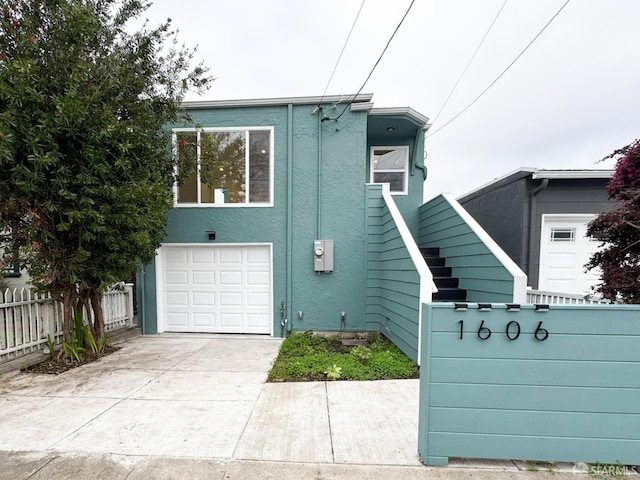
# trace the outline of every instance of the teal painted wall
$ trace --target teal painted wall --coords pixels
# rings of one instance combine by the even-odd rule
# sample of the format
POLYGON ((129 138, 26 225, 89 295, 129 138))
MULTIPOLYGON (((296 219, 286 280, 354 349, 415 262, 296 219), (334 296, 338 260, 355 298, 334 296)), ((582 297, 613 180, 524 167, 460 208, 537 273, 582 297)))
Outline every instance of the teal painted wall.
MULTIPOLYGON (((365 326, 365 246, 366 242, 365 219, 365 190, 367 161, 366 140, 367 112, 352 112, 348 109, 338 122, 319 122, 319 113, 312 113, 314 105, 293 105, 292 112, 293 167, 292 216, 292 302, 286 306, 290 330, 340 330, 340 312, 347 313, 346 330, 363 330, 365 326), (313 241, 318 238, 334 240, 334 272, 327 274, 313 272, 313 241), (318 192, 318 159, 319 145, 322 151, 320 188, 318 192), (297 311, 303 311, 303 321, 297 319, 297 311), (318 223, 318 204, 320 209, 320 227, 318 223)), ((274 207, 204 208, 176 208, 169 212, 166 243, 232 243, 269 242, 273 244, 273 302, 274 334, 280 335, 280 302, 286 299, 287 223, 288 107, 280 106, 190 110, 194 124, 203 127, 231 127, 274 126, 274 207), (216 230, 216 241, 208 242, 206 230, 216 230)), ((143 333, 155 333, 157 329, 155 272, 153 264, 145 266, 143 333)), ((325 113, 334 117, 332 108, 327 106, 325 113)))
POLYGON ((446 265, 452 267, 452 276, 460 279, 460 288, 467 289, 467 300, 477 302, 513 302, 514 278, 451 206, 441 194, 419 208, 419 235, 418 244, 422 247, 439 247, 441 256, 446 258, 446 265))
POLYGON ((367 315, 366 326, 367 330, 376 330, 381 332, 394 342, 409 357, 417 361, 418 343, 418 329, 420 302, 420 278, 396 225, 382 196, 382 187, 378 185, 370 185, 367 189, 368 204, 367 211, 367 269, 366 273, 367 285, 367 315))
MULTIPOLYGON (((549 312, 536 312, 533 305, 522 305, 522 311, 507 312, 505 305, 494 304, 491 311, 480 312, 472 303, 467 311, 455 311, 452 304, 425 304, 423 311, 422 354, 420 386, 419 449, 423 463, 445 465, 450 457, 512 459, 637 465, 640 460, 640 336, 640 306, 587 306, 551 305, 549 312), (512 341, 507 338, 505 328, 511 322, 518 322, 521 328, 520 336, 512 341), (478 330, 482 321, 493 332, 488 340, 478 339, 478 330), (537 341, 533 335, 539 325, 548 331, 548 339, 537 341), (460 339, 460 321, 463 321, 463 338, 460 339)), ((516 324, 511 323, 510 336, 516 337, 516 324)))

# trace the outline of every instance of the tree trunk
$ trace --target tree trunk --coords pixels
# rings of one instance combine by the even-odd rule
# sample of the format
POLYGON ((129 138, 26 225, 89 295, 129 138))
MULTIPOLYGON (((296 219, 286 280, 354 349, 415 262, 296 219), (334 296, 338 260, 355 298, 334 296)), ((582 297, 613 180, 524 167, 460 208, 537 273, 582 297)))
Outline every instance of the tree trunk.
POLYGON ((73 327, 74 319, 74 308, 76 304, 77 294, 76 288, 73 284, 72 286, 68 286, 62 289, 63 317, 63 336, 64 342, 70 344, 72 340, 71 332, 73 327))
POLYGON ((93 312, 94 322, 94 328, 92 332, 96 341, 97 342, 104 337, 105 328, 104 323, 104 314, 102 304, 103 295, 101 291, 96 289, 91 291, 90 296, 91 304, 93 312))
POLYGON ((96 338, 95 317, 91 313, 92 309, 90 306, 90 291, 85 289, 84 289, 79 292, 78 301, 78 307, 82 308, 86 315, 87 323, 93 337, 96 338))

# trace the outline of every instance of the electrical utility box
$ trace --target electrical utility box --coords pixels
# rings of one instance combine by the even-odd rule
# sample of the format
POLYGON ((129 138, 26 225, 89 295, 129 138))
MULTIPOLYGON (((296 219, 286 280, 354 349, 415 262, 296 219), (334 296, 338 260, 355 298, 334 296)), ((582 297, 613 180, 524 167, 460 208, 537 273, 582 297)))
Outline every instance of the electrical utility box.
POLYGON ((333 267, 334 259, 333 261, 334 245, 333 240, 314 240, 314 271, 319 272, 329 273, 333 271, 333 267))

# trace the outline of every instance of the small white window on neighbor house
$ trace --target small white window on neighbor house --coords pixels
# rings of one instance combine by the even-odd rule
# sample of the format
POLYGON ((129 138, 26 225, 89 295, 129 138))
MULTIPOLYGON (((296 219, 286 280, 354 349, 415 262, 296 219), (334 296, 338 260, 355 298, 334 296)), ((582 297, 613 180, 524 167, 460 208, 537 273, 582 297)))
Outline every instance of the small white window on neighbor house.
POLYGON ((551 228, 550 233, 550 242, 575 242, 576 229, 574 228, 551 228))
POLYGON ((174 129, 173 134, 174 153, 177 165, 178 183, 175 188, 175 199, 177 206, 269 206, 273 204, 273 127, 252 127, 233 129, 174 129))
POLYGON ((370 158, 370 181, 373 183, 389 183, 391 194, 407 194, 408 190, 408 178, 409 150, 409 146, 377 146, 371 147, 370 158))

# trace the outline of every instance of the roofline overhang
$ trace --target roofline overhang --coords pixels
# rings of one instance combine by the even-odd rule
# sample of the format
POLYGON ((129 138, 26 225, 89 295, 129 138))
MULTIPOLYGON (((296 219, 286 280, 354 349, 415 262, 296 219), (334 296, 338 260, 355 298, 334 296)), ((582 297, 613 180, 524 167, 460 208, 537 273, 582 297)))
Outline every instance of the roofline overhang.
POLYGON ((371 108, 369 115, 384 116, 401 116, 407 118, 417 125, 424 129, 427 128, 429 118, 421 114, 415 110, 409 107, 390 107, 388 108, 371 108))
POLYGON ((365 94, 351 95, 314 96, 292 97, 269 98, 249 99, 223 100, 205 101, 188 101, 182 102, 182 108, 189 109, 221 108, 238 107, 280 106, 290 105, 288 104, 299 105, 336 104, 346 104, 351 102, 352 108, 356 104, 370 102, 373 96, 370 92, 365 94))
POLYGON ((615 170, 537 170, 532 175, 531 179, 604 179, 611 178, 615 170))

